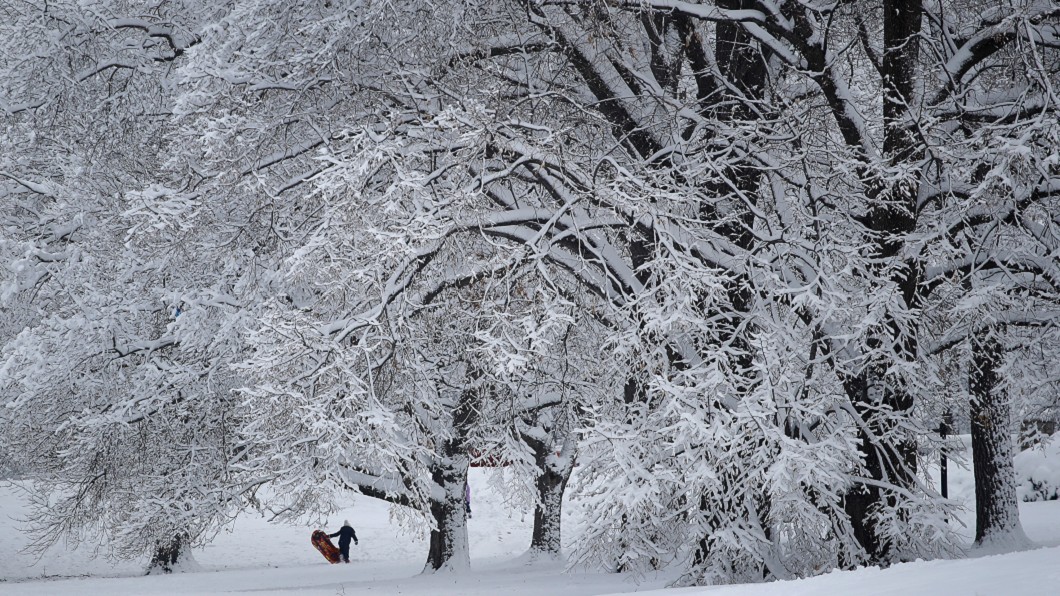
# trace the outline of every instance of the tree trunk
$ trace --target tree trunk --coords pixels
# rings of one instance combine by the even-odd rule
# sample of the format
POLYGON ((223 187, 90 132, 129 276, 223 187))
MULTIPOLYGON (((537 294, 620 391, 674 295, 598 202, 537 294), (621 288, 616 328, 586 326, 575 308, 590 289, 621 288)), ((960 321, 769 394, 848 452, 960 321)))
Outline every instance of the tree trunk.
POLYGON ((457 404, 453 411, 452 437, 440 443, 431 478, 435 486, 441 489, 441 499, 432 499, 430 509, 435 524, 431 531, 429 552, 424 571, 436 571, 441 569, 460 570, 470 568, 469 548, 467 530, 467 516, 464 506, 465 489, 470 461, 468 453, 468 437, 471 429, 477 421, 482 389, 476 386, 481 374, 473 368, 466 377, 468 386, 461 393, 457 404))
POLYGON ((1002 355, 1002 347, 991 329, 973 337, 973 358, 970 382, 971 398, 971 432, 976 504, 976 523, 975 544, 1017 548, 1030 545, 1020 523, 1015 483, 1011 429, 1010 406, 1005 395, 998 388, 999 379, 997 371, 1002 355))
POLYGON ((536 481, 539 501, 535 506, 533 530, 530 551, 551 556, 559 556, 561 549, 561 523, 562 501, 568 476, 557 473, 549 465, 542 472, 536 481))
POLYGON ((464 506, 464 486, 468 466, 464 465, 462 474, 455 468, 440 469, 432 475, 436 484, 444 489, 444 498, 440 501, 432 501, 430 509, 435 525, 430 534, 430 543, 428 556, 424 571, 436 571, 444 568, 454 570, 470 568, 469 547, 466 512, 464 506))
MULTIPOLYGON (((905 394, 886 387, 877 371, 870 370, 846 383, 847 391, 863 421, 858 430, 859 451, 863 454, 866 477, 876 481, 889 483, 899 488, 911 486, 916 472, 916 442, 910 439, 894 441, 893 437, 898 427, 898 417, 905 416, 912 406, 912 400, 905 394)), ((844 497, 844 509, 849 518, 855 539, 865 552, 869 563, 885 563, 890 553, 890 545, 880 540, 873 512, 879 508, 895 505, 884 490, 873 484, 862 483, 854 485, 844 497)))
MULTIPOLYGON (((863 420, 858 430, 859 446, 868 478, 903 488, 912 487, 916 469, 916 448, 914 439, 900 437, 901 419, 909 415, 914 405, 912 394, 882 374, 890 366, 890 358, 910 363, 917 360, 916 335, 909 325, 888 312, 884 329, 869 336, 865 349, 873 360, 858 377, 845 380, 847 395, 863 420)), ((906 164, 913 166, 921 159, 922 147, 905 125, 910 100, 914 95, 923 13, 922 0, 883 0, 884 50, 880 66, 883 82, 884 155, 891 166, 906 164)), ((906 236, 916 229, 916 204, 919 172, 912 166, 909 179, 896 181, 865 180, 873 204, 864 219, 874 245, 872 250, 876 269, 869 276, 880 277, 886 265, 892 265, 891 279, 901 291, 903 306, 913 313, 921 306, 923 263, 914 259, 900 260, 906 236)), ((880 539, 873 510, 894 506, 895 494, 868 483, 858 483, 845 495, 844 504, 855 538, 864 550, 870 563, 885 562, 891 547, 880 539)))
POLYGON ((573 468, 573 460, 566 448, 559 454, 553 454, 545 442, 534 441, 529 443, 533 450, 538 471, 536 482, 538 501, 535 507, 534 521, 530 552, 535 555, 558 556, 561 551, 561 525, 562 503, 566 486, 573 468))
POLYGON ((191 554, 187 552, 188 538, 187 533, 175 533, 171 539, 157 541, 155 549, 146 571, 146 575, 162 573, 167 574, 180 569, 181 565, 191 554))

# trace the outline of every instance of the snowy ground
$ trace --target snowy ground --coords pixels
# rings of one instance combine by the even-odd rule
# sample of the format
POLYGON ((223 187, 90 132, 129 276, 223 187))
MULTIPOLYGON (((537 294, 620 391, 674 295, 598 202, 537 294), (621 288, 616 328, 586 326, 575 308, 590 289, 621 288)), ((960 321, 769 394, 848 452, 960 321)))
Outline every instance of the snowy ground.
MULTIPOLYGON (((484 471, 472 469, 471 484, 475 491, 474 517, 470 522, 472 572, 460 574, 419 575, 427 551, 423 538, 405 535, 390 518, 386 504, 357 496, 326 527, 334 532, 347 516, 357 530, 360 543, 354 550, 351 565, 327 565, 308 542, 312 527, 269 524, 251 514, 239 519, 230 533, 221 534, 212 544, 194 554, 203 572, 142 578, 143 560, 113 564, 82 549, 72 551, 59 544, 41 561, 19 552, 25 542, 14 519, 24 511, 22 499, 12 487, 0 484, 0 595, 48 595, 61 593, 95 595, 228 594, 386 595, 431 596, 539 595, 574 596, 636 592, 667 596, 890 595, 944 594, 1019 595, 1051 595, 1060 593, 1060 501, 1021 504, 1022 521, 1029 537, 1044 548, 1024 552, 951 561, 916 562, 885 569, 863 569, 792 582, 668 590, 662 589, 671 578, 666 576, 633 577, 580 571, 564 572, 562 563, 527 563, 518 558, 529 542, 531 519, 529 512, 513 511, 488 487, 484 471)), ((951 468, 951 495, 969 503, 972 486, 970 471, 951 468)), ((970 534, 974 524, 966 513, 964 534, 970 534)))

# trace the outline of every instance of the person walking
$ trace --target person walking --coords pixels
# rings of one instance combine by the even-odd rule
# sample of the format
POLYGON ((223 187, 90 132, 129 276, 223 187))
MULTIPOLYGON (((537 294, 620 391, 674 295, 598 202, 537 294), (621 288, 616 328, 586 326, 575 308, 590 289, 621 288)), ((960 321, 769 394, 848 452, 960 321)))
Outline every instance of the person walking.
POLYGON ((344 524, 338 532, 328 535, 333 538, 339 536, 339 543, 340 557, 345 563, 349 563, 349 552, 351 539, 354 544, 358 544, 358 540, 355 532, 348 520, 344 520, 344 524))

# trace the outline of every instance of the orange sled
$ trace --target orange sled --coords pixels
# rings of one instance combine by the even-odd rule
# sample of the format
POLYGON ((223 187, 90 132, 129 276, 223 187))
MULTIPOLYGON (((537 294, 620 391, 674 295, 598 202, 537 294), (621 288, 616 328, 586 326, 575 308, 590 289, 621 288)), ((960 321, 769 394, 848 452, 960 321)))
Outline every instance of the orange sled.
POLYGON ((311 541, 313 545, 324 557, 330 563, 335 564, 340 562, 340 551, 331 541, 327 533, 321 530, 317 530, 312 533, 311 541))

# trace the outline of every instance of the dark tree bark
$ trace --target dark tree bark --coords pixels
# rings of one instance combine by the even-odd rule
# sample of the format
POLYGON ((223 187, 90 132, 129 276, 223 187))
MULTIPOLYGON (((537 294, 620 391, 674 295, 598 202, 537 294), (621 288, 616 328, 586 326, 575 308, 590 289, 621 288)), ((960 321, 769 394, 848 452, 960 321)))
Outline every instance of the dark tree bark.
POLYGON ((172 573, 186 555, 189 539, 187 533, 176 533, 170 539, 158 541, 146 572, 147 575, 162 573, 172 573))
POLYGON ((524 440, 533 452, 538 473, 536 484, 538 500, 535 506, 533 532, 529 551, 535 555, 558 556, 561 551, 562 526, 561 521, 563 496, 573 468, 574 459, 571 446, 566 444, 559 454, 554 453, 548 442, 534 439, 524 436, 524 440))
MULTIPOLYGON (((859 430, 859 445, 868 479, 902 488, 910 486, 916 471, 916 450, 913 438, 897 438, 900 421, 913 407, 913 398, 907 390, 883 376, 891 358, 912 363, 916 358, 916 339, 912 332, 897 322, 902 313, 887 313, 883 327, 876 337, 871 337, 864 348, 874 356, 859 376, 845 381, 847 393, 863 422, 859 430), (884 353, 884 346, 893 346, 894 354, 884 353)), ((886 0, 883 4, 884 51, 880 66, 883 82, 884 155, 890 166, 918 161, 923 151, 904 123, 908 110, 908 100, 913 97, 923 11, 922 0, 886 0)), ((916 198, 919 174, 913 173, 910 179, 887 183, 877 180, 865 180, 873 204, 863 220, 872 242, 874 260, 879 270, 870 274, 877 278, 884 274, 883 267, 891 266, 890 278, 901 291, 903 306, 909 310, 918 309, 922 301, 922 264, 913 258, 898 262, 907 234, 915 230, 916 198)), ((867 483, 854 486, 845 497, 844 506, 850 519, 855 537, 873 564, 888 560, 890 546, 881 541, 872 515, 873 509, 891 504, 884 500, 895 498, 874 484, 867 483)))
MULTIPOLYGON (((909 396, 894 392, 882 386, 878 375, 866 374, 846 382, 846 388, 863 420, 858 432, 858 445, 863 457, 865 473, 871 480, 903 487, 911 485, 916 470, 916 448, 913 439, 895 440, 890 438, 895 433, 899 420, 912 406, 909 396)), ((849 518, 855 538, 864 550, 871 563, 885 562, 890 554, 890 545, 880 539, 873 514, 878 507, 891 505, 894 497, 874 483, 863 483, 854 486, 844 497, 844 509, 849 518)))
POLYGON ((998 369, 1003 355, 1002 346, 991 330, 974 335, 972 346, 972 367, 970 373, 971 404, 970 417, 976 504, 976 521, 975 544, 998 543, 1019 547, 1029 543, 1021 527, 1015 485, 1010 406, 1005 395, 998 388, 999 382, 998 369))
POLYGON ((552 556, 560 554, 561 546, 561 524, 562 502, 567 482, 569 478, 569 467, 564 474, 551 465, 545 464, 536 482, 538 493, 539 503, 535 506, 533 532, 530 548, 532 552, 546 554, 552 556))

